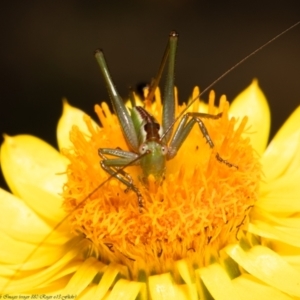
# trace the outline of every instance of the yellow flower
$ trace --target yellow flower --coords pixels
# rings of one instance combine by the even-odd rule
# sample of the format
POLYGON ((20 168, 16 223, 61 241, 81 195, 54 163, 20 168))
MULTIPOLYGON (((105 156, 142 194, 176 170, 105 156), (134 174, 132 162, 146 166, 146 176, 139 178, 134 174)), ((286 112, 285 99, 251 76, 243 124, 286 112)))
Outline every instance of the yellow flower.
MULTIPOLYGON (((296 299, 300 296, 300 190, 297 180, 300 174, 300 106, 291 116, 266 149, 270 125, 270 116, 267 103, 255 80, 245 91, 241 93, 229 108, 225 97, 221 97, 219 108, 214 107, 214 93, 210 94, 209 105, 196 101, 188 110, 215 113, 222 111, 224 116, 217 120, 203 120, 216 147, 211 151, 197 126, 196 126, 174 159, 167 163, 166 179, 158 186, 150 175, 148 189, 138 179, 139 167, 131 166, 126 169, 142 194, 145 204, 143 212, 139 212, 136 194, 131 191, 124 192, 124 185, 115 178, 106 181, 108 176, 99 165, 98 148, 127 148, 115 115, 111 114, 105 103, 95 109, 103 127, 100 127, 82 112, 70 106, 65 102, 63 115, 58 124, 58 143, 63 155, 39 139, 29 136, 6 137, 1 149, 1 164, 4 175, 13 195, 0 189, 1 221, 1 264, 0 293, 11 294, 33 294, 62 295, 79 299, 196 299, 296 299), (223 163, 216 159, 217 153, 230 164, 223 163)), ((155 103, 146 103, 147 109, 160 120, 161 116, 160 94, 157 90, 155 103)), ((177 115, 186 107, 177 106, 177 115)), ((200 92, 195 88, 192 98, 200 92)))

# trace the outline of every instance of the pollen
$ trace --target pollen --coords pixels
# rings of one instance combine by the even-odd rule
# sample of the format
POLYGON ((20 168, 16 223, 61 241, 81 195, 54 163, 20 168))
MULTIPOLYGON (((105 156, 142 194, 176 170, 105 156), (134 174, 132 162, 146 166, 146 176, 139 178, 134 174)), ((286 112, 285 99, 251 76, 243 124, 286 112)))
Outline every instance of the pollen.
MULTIPOLYGON (((196 123, 175 157, 167 162, 164 180, 157 184, 153 176, 149 175, 147 187, 141 179, 141 166, 129 166, 123 172, 129 174, 142 196, 144 205, 143 210, 139 209, 136 192, 127 189, 121 181, 114 177, 110 177, 100 166, 101 159, 98 154, 99 148, 119 148, 129 151, 116 116, 111 112, 106 104, 96 105, 95 110, 102 126, 94 127, 90 119, 86 116, 85 121, 91 135, 84 135, 75 125, 69 135, 74 147, 63 152, 71 160, 67 172, 68 180, 64 188, 64 209, 70 214, 69 221, 73 233, 81 235, 88 239, 95 255, 102 261, 118 263, 127 266, 133 279, 137 279, 141 271, 151 274, 157 274, 171 270, 175 260, 188 259, 192 265, 205 266, 217 255, 219 250, 228 244, 236 242, 243 231, 247 229, 251 209, 258 198, 261 169, 258 158, 249 141, 244 135, 247 130, 247 118, 237 120, 228 116, 228 103, 225 96, 221 97, 218 108, 215 104, 215 94, 210 92, 208 106, 199 100, 194 102, 188 109, 189 112, 204 112, 215 115, 222 112, 222 116, 216 119, 201 118, 214 145, 210 147, 196 123)), ((147 110, 161 122, 162 106, 158 90, 153 103, 147 103, 147 110)), ((177 117, 187 108, 185 104, 176 108, 177 117)), ((197 95, 200 91, 196 87, 193 94, 197 95)), ((174 125, 173 134, 178 126, 178 122, 174 125)))

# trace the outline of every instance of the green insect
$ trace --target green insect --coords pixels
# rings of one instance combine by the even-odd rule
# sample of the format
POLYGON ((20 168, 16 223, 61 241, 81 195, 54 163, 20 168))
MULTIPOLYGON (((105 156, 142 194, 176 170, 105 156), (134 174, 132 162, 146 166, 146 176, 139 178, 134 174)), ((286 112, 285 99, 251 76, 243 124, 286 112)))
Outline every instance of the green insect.
MULTIPOLYGON (((142 196, 139 190, 133 182, 132 178, 128 173, 124 171, 125 167, 131 165, 140 165, 142 174, 141 181, 147 186, 148 175, 152 174, 158 183, 163 180, 166 168, 166 161, 170 160, 175 157, 194 126, 197 123, 210 148, 214 148, 214 144, 201 118, 213 119, 217 119, 221 117, 222 113, 214 115, 210 114, 193 112, 186 112, 187 108, 203 94, 234 69, 263 48, 288 31, 297 26, 300 22, 297 22, 270 40, 247 56, 221 75, 188 104, 185 110, 176 118, 175 117, 174 77, 175 71, 175 60, 178 37, 177 32, 171 31, 168 44, 166 48, 158 74, 150 87, 148 98, 151 101, 164 69, 166 63, 168 60, 167 77, 163 97, 163 116, 161 124, 141 106, 136 106, 133 100, 130 115, 124 104, 123 100, 116 89, 106 63, 102 50, 96 50, 95 55, 107 87, 108 91, 113 107, 118 119, 125 139, 130 151, 120 149, 104 148, 99 149, 99 155, 102 159, 100 163, 101 167, 112 177, 116 178, 126 185, 128 190, 132 190, 136 193, 140 210, 142 210, 144 204, 142 196), (175 122, 179 119, 179 124, 172 136, 175 122), (107 155, 115 157, 116 158, 108 158, 107 155)), ((216 153, 216 159, 229 167, 239 168, 234 164, 229 162, 216 153)))
MULTIPOLYGON (((152 97, 160 79, 166 61, 168 61, 167 77, 164 90, 163 103, 163 118, 161 124, 142 107, 133 105, 130 114, 124 104, 123 100, 116 89, 110 74, 102 50, 97 50, 95 55, 105 81, 114 110, 117 116, 125 139, 130 151, 120 149, 104 148, 99 148, 99 154, 102 159, 100 165, 107 173, 116 178, 136 193, 140 210, 144 207, 142 195, 134 183, 130 175, 123 170, 123 167, 130 165, 140 165, 142 174, 141 179, 146 186, 148 177, 151 173, 158 183, 163 181, 166 168, 166 161, 173 159, 181 147, 196 123, 198 124, 199 128, 211 149, 214 148, 214 144, 205 125, 201 118, 219 119, 222 115, 221 113, 215 115, 204 113, 190 112, 186 112, 180 116, 179 124, 172 136, 175 120, 175 105, 174 86, 175 60, 178 37, 176 32, 172 31, 169 37, 169 41, 156 79, 150 87, 149 95, 152 97), (107 155, 115 157, 116 158, 108 158, 107 155)), ((217 152, 216 159, 230 167, 238 167, 222 158, 217 152)))
MULTIPOLYGON (((124 168, 130 165, 140 165, 142 173, 141 179, 147 186, 147 179, 149 174, 153 174, 157 181, 163 181, 166 167, 166 161, 170 160, 175 157, 180 148, 189 134, 193 126, 197 123, 204 137, 211 148, 213 148, 214 144, 210 137, 208 132, 201 119, 206 118, 218 119, 222 114, 215 115, 196 113, 191 113, 184 111, 175 119, 174 84, 174 72, 176 48, 178 36, 176 32, 171 32, 169 42, 163 58, 163 62, 159 70, 158 75, 150 88, 149 97, 151 99, 161 77, 163 68, 167 60, 169 65, 167 73, 167 80, 164 93, 163 119, 162 126, 143 108, 133 105, 130 115, 114 85, 108 70, 102 50, 97 50, 95 55, 98 62, 107 86, 115 112, 118 118, 130 151, 118 149, 102 148, 99 149, 99 154, 102 159, 101 164, 102 168, 110 175, 106 181, 101 184, 95 189, 74 208, 74 211, 79 208, 82 204, 106 182, 112 178, 110 177, 115 177, 136 193, 140 210, 143 208, 143 199, 141 193, 135 185, 130 175, 124 171, 124 168), (180 119, 179 124, 172 137, 173 126, 178 119, 180 119), (116 158, 107 158, 107 155, 113 156, 116 158)), ((58 228, 64 224, 72 212, 63 218, 55 226, 52 231, 45 235, 39 244, 27 257, 20 266, 15 267, 15 271, 5 285, 1 287, 1 294, 5 291, 16 278, 19 273, 43 244, 55 233, 58 228)), ((202 94, 208 90, 219 81, 234 69, 273 41, 300 24, 300 22, 297 22, 248 55, 223 74, 202 91, 202 94)), ((216 154, 216 159, 230 167, 238 167, 233 164, 221 158, 219 154, 216 154)), ((201 95, 198 95, 187 107, 197 100, 201 95)))

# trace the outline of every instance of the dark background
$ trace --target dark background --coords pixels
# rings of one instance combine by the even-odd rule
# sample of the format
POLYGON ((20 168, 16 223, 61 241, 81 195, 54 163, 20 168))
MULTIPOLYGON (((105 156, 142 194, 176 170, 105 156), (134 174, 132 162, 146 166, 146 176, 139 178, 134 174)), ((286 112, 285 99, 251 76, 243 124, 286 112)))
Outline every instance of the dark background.
MULTIPOLYGON (((56 146, 56 125, 62 111, 61 98, 65 95, 71 104, 81 108, 93 116, 93 105, 108 98, 98 67, 93 56, 93 51, 99 47, 104 49, 112 75, 121 95, 128 96, 128 87, 150 79, 156 73, 166 44, 169 31, 176 28, 180 35, 177 60, 176 83, 179 88, 179 98, 185 100, 196 83, 203 89, 225 71, 238 61, 270 39, 300 19, 299 1, 219 1, 197 1, 185 0, 169 1, 163 0, 113 1, 2 1, 0 12, 1 27, 0 68, 1 79, 0 90, 0 132, 12 135, 23 133, 35 135, 56 146)), ((225 92, 230 101, 256 77, 269 101, 272 113, 272 137, 288 116, 300 104, 300 25, 250 59, 213 87, 219 96, 225 92)), ((5 186, 1 178, 0 185, 5 186)))

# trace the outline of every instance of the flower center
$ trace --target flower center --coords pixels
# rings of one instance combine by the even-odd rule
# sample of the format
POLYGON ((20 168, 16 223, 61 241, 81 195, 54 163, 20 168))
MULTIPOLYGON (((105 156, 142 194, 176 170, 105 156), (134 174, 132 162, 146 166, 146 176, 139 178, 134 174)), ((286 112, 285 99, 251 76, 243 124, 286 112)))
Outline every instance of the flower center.
MULTIPOLYGON (((243 138, 243 132, 247 121, 245 117, 238 125, 234 118, 228 119, 228 103, 225 98, 221 98, 219 108, 214 107, 214 94, 211 93, 207 112, 211 114, 224 113, 220 119, 202 119, 215 146, 212 150, 196 124, 174 159, 167 162, 165 178, 160 185, 155 184, 154 177, 149 175, 149 186, 145 186, 139 179, 141 172, 141 166, 130 166, 125 169, 142 195, 145 209, 140 213, 136 194, 132 191, 126 191, 126 186, 116 178, 111 178, 100 166, 99 148, 115 148, 128 149, 116 117, 109 110, 105 103, 95 108, 103 127, 94 128, 88 118, 85 120, 92 137, 86 137, 75 125, 71 133, 71 139, 75 149, 63 152, 71 161, 67 171, 68 179, 64 191, 64 206, 70 217, 72 231, 81 234, 92 242, 93 247, 101 261, 120 263, 128 266, 133 278, 137 277, 140 271, 160 273, 171 269, 174 261, 186 257, 199 266, 207 265, 211 259, 222 247, 237 240, 240 231, 247 228, 249 211, 257 199, 260 177, 260 165, 248 139, 243 138), (217 159, 217 155, 237 167, 231 167, 217 159)), ((156 102, 147 105, 148 111, 160 121, 162 111, 159 95, 156 95, 156 102)), ((203 104, 199 101, 190 106, 189 111, 200 111, 203 104)), ((177 115, 186 107, 177 106, 177 115)))

